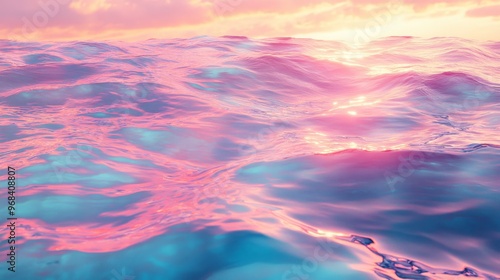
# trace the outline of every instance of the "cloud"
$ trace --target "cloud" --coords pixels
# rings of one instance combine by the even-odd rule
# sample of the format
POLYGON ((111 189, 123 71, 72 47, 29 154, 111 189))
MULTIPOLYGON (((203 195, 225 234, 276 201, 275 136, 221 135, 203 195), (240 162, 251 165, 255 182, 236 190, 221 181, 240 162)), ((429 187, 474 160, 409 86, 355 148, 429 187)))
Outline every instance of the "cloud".
POLYGON ((0 26, 15 28, 22 27, 24 17, 33 22, 37 21, 36 17, 42 14, 47 15, 50 21, 50 27, 79 27, 86 28, 99 27, 100 29, 108 27, 137 28, 149 27, 172 26, 183 24, 194 24, 210 20, 210 5, 188 0, 149 0, 139 1, 125 0, 121 1, 113 0, 30 0, 18 0, 15 5, 6 1, 0 1, 0 26))
MULTIPOLYGON (((464 18, 498 16, 499 6, 479 7, 477 1, 433 0, 292 0, 148 0, 17 0, 15 6, 9 1, 0 1, 0 37, 8 37, 10 33, 20 34, 25 38, 32 40, 50 39, 54 40, 75 39, 126 39, 130 37, 144 39, 155 37, 186 37, 194 35, 206 35, 217 36, 229 34, 255 37, 278 36, 290 36, 312 32, 331 32, 339 30, 351 30, 365 26, 371 20, 389 12, 408 21, 426 18, 438 18, 453 14, 459 14, 464 18)), ((482 0, 482 5, 493 4, 495 0, 482 0)), ((411 36, 412 30, 407 30, 411 36)))
POLYGON ((72 2, 71 2, 69 6, 74 10, 78 11, 80 13, 87 14, 91 14, 97 11, 107 10, 108 9, 112 7, 111 3, 106 0, 95 0, 91 1, 81 0, 76 0, 72 2))
POLYGON ((466 15, 470 17, 500 17, 500 5, 494 5, 496 6, 492 6, 482 7, 470 10, 467 11, 466 15))

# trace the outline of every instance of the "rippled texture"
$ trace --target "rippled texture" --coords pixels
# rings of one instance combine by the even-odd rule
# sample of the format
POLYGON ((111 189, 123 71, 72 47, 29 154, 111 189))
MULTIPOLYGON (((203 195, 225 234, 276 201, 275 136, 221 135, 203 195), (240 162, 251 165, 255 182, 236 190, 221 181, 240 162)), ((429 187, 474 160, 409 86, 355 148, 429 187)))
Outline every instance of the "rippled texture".
MULTIPOLYGON (((15 279, 171 279, 295 279, 457 279, 466 276, 497 280, 500 275, 500 169, 499 146, 500 42, 471 42, 454 38, 419 39, 399 36, 378 40, 358 49, 334 42, 286 38, 252 40, 242 37, 198 37, 189 39, 151 40, 138 43, 101 43, 79 42, 57 43, 25 43, 0 41, 1 162, 18 169, 18 264, 15 279)), ((0 278, 12 280, 12 273, 2 268, 0 278)), ((6 200, 6 188, 2 188, 2 206, 6 200)), ((0 228, 1 236, 8 236, 5 226, 0 228)), ((6 175, 2 175, 1 186, 6 186, 6 175)), ((5 253, 8 245, 3 242, 0 248, 5 253)), ((3 221, 8 211, 0 210, 3 221)))

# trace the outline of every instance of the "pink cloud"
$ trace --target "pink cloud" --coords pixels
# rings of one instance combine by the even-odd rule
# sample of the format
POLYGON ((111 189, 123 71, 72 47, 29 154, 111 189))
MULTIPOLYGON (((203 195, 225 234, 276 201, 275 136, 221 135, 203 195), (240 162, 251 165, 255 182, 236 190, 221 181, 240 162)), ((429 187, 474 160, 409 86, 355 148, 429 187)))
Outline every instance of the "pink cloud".
POLYGON ((466 15, 470 17, 500 17, 500 5, 495 5, 497 6, 491 6, 478 8, 470 10, 467 11, 466 15))
POLYGON ((133 33, 145 32, 143 37, 156 37, 155 30, 173 30, 182 37, 192 34, 217 36, 228 31, 235 35, 256 36, 266 36, 271 33, 286 36, 305 32, 328 31, 344 28, 357 28, 361 24, 390 9, 389 13, 403 16, 407 19, 416 16, 437 17, 441 15, 457 11, 457 7, 462 11, 468 9, 467 16, 473 17, 498 15, 499 6, 477 8, 477 2, 471 1, 443 0, 403 0, 397 1, 385 0, 257 0, 119 0, 17 0, 14 5, 9 1, 0 1, 0 38, 7 37, 9 33, 36 34, 35 39, 46 38, 56 39, 73 38, 97 36, 114 38, 133 33))
MULTIPOLYGON (((93 27, 103 28, 107 27, 130 28, 158 27, 163 26, 174 26, 182 24, 194 24, 203 22, 210 18, 210 12, 205 8, 191 5, 189 1, 183 0, 160 1, 156 0, 140 1, 125 0, 121 1, 113 0, 101 1, 109 4, 110 8, 97 10, 90 13, 79 11, 73 8, 71 4, 77 1, 67 0, 18 0, 15 5, 6 1, 0 2, 0 26, 15 28, 23 24, 23 18, 26 18, 36 25, 37 22, 44 22, 43 17, 48 17, 49 21, 51 27, 80 27, 84 28, 93 27)), ((93 2, 92 0, 87 0, 87 4, 93 2)))
MULTIPOLYGON (((206 0, 200 1, 201 5, 189 0, 172 0, 168 1, 156 0, 145 0, 141 1, 127 0, 85 0, 81 1, 73 0, 17 0, 15 5, 8 1, 0 1, 0 26, 14 28, 24 25, 23 18, 27 18, 33 22, 37 15, 46 14, 48 9, 55 11, 49 18, 51 27, 70 27, 74 26, 85 28, 96 26, 102 29, 107 27, 126 28, 166 27, 184 24, 196 24, 213 21, 222 15, 228 16, 260 13, 279 14, 290 14, 313 7, 320 4, 335 4, 344 3, 352 9, 347 9, 343 12, 355 15, 358 11, 362 17, 365 4, 374 3, 382 6, 395 1, 381 0, 346 0, 342 1, 308 0, 276 0, 272 1, 264 0, 206 0), (90 6, 96 2, 106 3, 109 7, 105 9, 97 10, 90 12, 73 9, 75 2, 86 4, 81 6, 90 6)), ((414 1, 414 3, 429 2, 433 1, 414 1)), ((43 20, 41 15, 39 21, 43 20)))
POLYGON ((413 8, 417 12, 422 12, 433 6, 445 4, 446 5, 452 5, 456 6, 467 5, 473 5, 477 2, 470 0, 410 0, 396 0, 392 1, 388 0, 351 0, 352 3, 358 5, 362 4, 365 5, 369 4, 388 5, 390 4, 394 5, 405 6, 409 6, 413 8))

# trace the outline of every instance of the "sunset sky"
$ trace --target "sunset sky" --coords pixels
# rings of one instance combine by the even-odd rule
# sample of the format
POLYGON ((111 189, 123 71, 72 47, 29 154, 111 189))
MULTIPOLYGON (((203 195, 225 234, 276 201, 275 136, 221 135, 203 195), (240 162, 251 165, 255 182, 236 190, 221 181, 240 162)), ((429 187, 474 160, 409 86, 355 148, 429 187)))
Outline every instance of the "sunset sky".
POLYGON ((482 40, 500 40, 500 0, 457 1, 453 0, 403 0, 399 1, 371 0, 328 1, 320 0, 142 0, 16 0, 18 1, 0 1, 0 38, 27 41, 54 40, 140 40, 152 38, 174 38, 207 35, 211 36, 236 35, 259 38, 266 37, 297 37, 323 39, 334 39, 354 42, 365 41, 387 36, 403 36, 436 37, 451 36, 482 40))

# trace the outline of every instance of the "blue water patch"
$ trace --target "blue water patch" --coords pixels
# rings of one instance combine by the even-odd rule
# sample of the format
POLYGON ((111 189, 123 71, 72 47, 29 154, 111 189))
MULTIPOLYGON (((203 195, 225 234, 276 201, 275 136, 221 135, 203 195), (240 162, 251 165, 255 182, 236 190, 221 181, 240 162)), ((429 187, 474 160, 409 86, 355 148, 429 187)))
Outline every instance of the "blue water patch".
POLYGON ((97 112, 93 113, 81 114, 81 116, 86 116, 94 118, 115 118, 120 116, 116 114, 110 114, 102 112, 97 112))
POLYGON ((61 124, 57 124, 51 123, 53 124, 44 124, 37 127, 48 129, 51 130, 58 130, 64 128, 65 126, 61 124))
MULTIPOLYGON (((112 223, 119 222, 113 217, 105 217, 100 214, 127 209, 128 206, 148 197, 148 192, 140 192, 125 196, 112 197, 101 195, 69 196, 71 195, 54 195, 43 193, 25 197, 18 204, 20 210, 18 211, 19 215, 27 219, 31 219, 35 218, 40 219, 47 223, 57 225, 66 224, 64 225, 95 222, 100 223, 112 223)), ((128 221, 133 220, 131 216, 128 221)), ((121 218, 127 218, 122 216, 121 218)))
POLYGON ((29 55, 23 56, 23 59, 25 63, 30 64, 35 64, 53 62, 59 62, 63 61, 63 59, 57 56, 52 55, 48 54, 31 54, 29 55))

